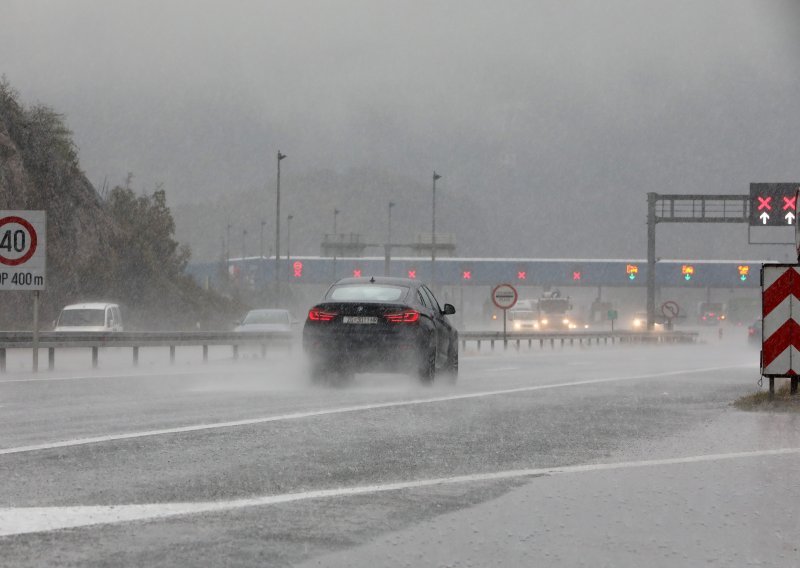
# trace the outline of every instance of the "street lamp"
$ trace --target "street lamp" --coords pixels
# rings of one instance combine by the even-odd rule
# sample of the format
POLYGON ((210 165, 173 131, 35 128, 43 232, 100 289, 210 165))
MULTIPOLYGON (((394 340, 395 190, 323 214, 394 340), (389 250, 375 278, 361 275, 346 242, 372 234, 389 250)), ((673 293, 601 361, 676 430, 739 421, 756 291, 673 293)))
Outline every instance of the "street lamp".
POLYGON ((226 227, 226 238, 225 242, 226 258, 226 270, 228 270, 228 266, 230 262, 230 231, 232 227, 229 221, 226 227))
POLYGON ((435 278, 434 268, 436 249, 436 181, 442 177, 434 171, 432 179, 433 180, 432 195, 432 239, 431 262, 431 284, 433 285, 435 278))
POLYGON ((291 214, 287 216, 287 262, 290 258, 290 249, 291 229, 291 221, 295 217, 291 214))
POLYGON ((275 271, 276 295, 276 302, 279 302, 279 253, 280 249, 279 245, 280 239, 280 171, 281 161, 287 157, 283 154, 279 150, 277 154, 277 180, 276 203, 276 226, 275 249, 275 271))
POLYGON ((337 236, 337 218, 340 211, 335 208, 333 212, 333 245, 334 249, 332 266, 333 270, 333 278, 336 279, 336 262, 337 254, 335 241, 337 236))
POLYGON ((396 205, 391 200, 388 204, 388 225, 387 244, 391 245, 392 241, 391 221, 392 219, 392 208, 396 205))
POLYGON ((263 260, 264 256, 264 231, 266 223, 266 221, 262 220, 260 224, 261 228, 260 237, 260 256, 263 260))
POLYGON ((385 248, 385 259, 384 276, 389 276, 390 272, 390 264, 391 254, 392 240, 391 225, 392 209, 395 205, 395 203, 389 200, 388 207, 388 225, 387 242, 385 248))

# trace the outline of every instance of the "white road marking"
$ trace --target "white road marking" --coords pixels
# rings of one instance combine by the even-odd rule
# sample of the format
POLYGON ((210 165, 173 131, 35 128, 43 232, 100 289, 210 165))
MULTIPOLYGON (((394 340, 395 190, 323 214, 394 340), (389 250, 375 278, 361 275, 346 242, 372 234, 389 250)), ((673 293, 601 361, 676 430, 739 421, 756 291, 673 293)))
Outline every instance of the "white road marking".
POLYGON ((517 370, 519 369, 519 367, 513 366, 511 367, 504 367, 492 368, 484 370, 483 372, 505 372, 517 370))
POLYGON ((655 378, 741 368, 749 368, 749 365, 728 366, 683 370, 623 377, 614 377, 496 390, 418 399, 403 400, 307 411, 278 415, 231 421, 200 424, 177 427, 91 437, 0 449, 0 455, 16 454, 29 452, 148 437, 244 426, 273 422, 302 419, 330 415, 425 404, 447 402, 559 388, 655 378))
POLYGON ((514 470, 351 487, 335 488, 221 501, 122 505, 0 508, 0 537, 104 524, 161 519, 169 517, 215 512, 325 498, 338 498, 443 485, 505 480, 536 476, 584 473, 635 468, 679 465, 737 459, 794 455, 800 454, 800 448, 780 448, 776 449, 625 462, 514 470))

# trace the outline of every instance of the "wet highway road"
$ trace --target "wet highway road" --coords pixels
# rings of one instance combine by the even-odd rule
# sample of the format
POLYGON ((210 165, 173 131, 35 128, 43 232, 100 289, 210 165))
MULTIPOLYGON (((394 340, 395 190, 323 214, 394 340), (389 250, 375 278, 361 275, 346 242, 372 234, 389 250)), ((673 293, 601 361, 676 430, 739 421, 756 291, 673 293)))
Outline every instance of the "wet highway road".
POLYGON ((410 378, 396 375, 360 375, 346 388, 312 387, 305 377, 305 364, 298 355, 272 354, 269 358, 134 369, 29 375, 22 372, 0 376, 0 563, 14 566, 193 565, 426 566, 543 565, 586 566, 798 565, 796 505, 800 492, 793 481, 800 462, 800 420, 793 414, 741 413, 729 403, 756 388, 757 352, 743 347, 743 338, 731 337, 727 342, 693 346, 611 347, 463 355, 459 384, 422 387, 410 378))

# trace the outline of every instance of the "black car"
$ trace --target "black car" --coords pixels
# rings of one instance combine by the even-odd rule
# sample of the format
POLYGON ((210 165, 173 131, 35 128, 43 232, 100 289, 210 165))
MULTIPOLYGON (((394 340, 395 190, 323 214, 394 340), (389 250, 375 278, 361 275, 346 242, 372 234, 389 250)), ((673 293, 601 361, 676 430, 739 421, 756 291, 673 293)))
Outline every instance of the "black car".
POLYGON ((312 363, 312 377, 316 380, 324 380, 333 376, 348 377, 354 372, 369 371, 385 371, 411 373, 418 376, 423 383, 431 383, 440 370, 454 381, 458 372, 458 333, 445 316, 455 314, 455 308, 448 303, 441 307, 428 287, 415 280, 398 278, 372 277, 368 278, 346 278, 338 281, 329 288, 322 302, 310 309, 303 331, 303 346, 312 363))

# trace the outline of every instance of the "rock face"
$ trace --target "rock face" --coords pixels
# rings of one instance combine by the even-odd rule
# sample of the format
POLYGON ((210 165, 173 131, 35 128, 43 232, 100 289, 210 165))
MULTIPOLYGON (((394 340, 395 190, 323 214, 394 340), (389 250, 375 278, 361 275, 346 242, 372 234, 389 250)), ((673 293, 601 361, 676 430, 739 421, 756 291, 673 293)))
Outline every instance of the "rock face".
MULTIPOLYGON (((0 84, 0 210, 46 210, 47 220, 47 288, 42 294, 42 322, 50 322, 63 304, 88 298, 81 298, 85 293, 102 292, 92 285, 95 268, 108 253, 108 241, 114 230, 103 207, 100 197, 80 170, 66 130, 58 115, 44 108, 35 108, 31 111, 23 110, 17 103, 13 92, 8 91, 7 86, 0 84)), ((27 329, 32 322, 32 293, 1 291, 0 296, 0 329, 27 329)))

